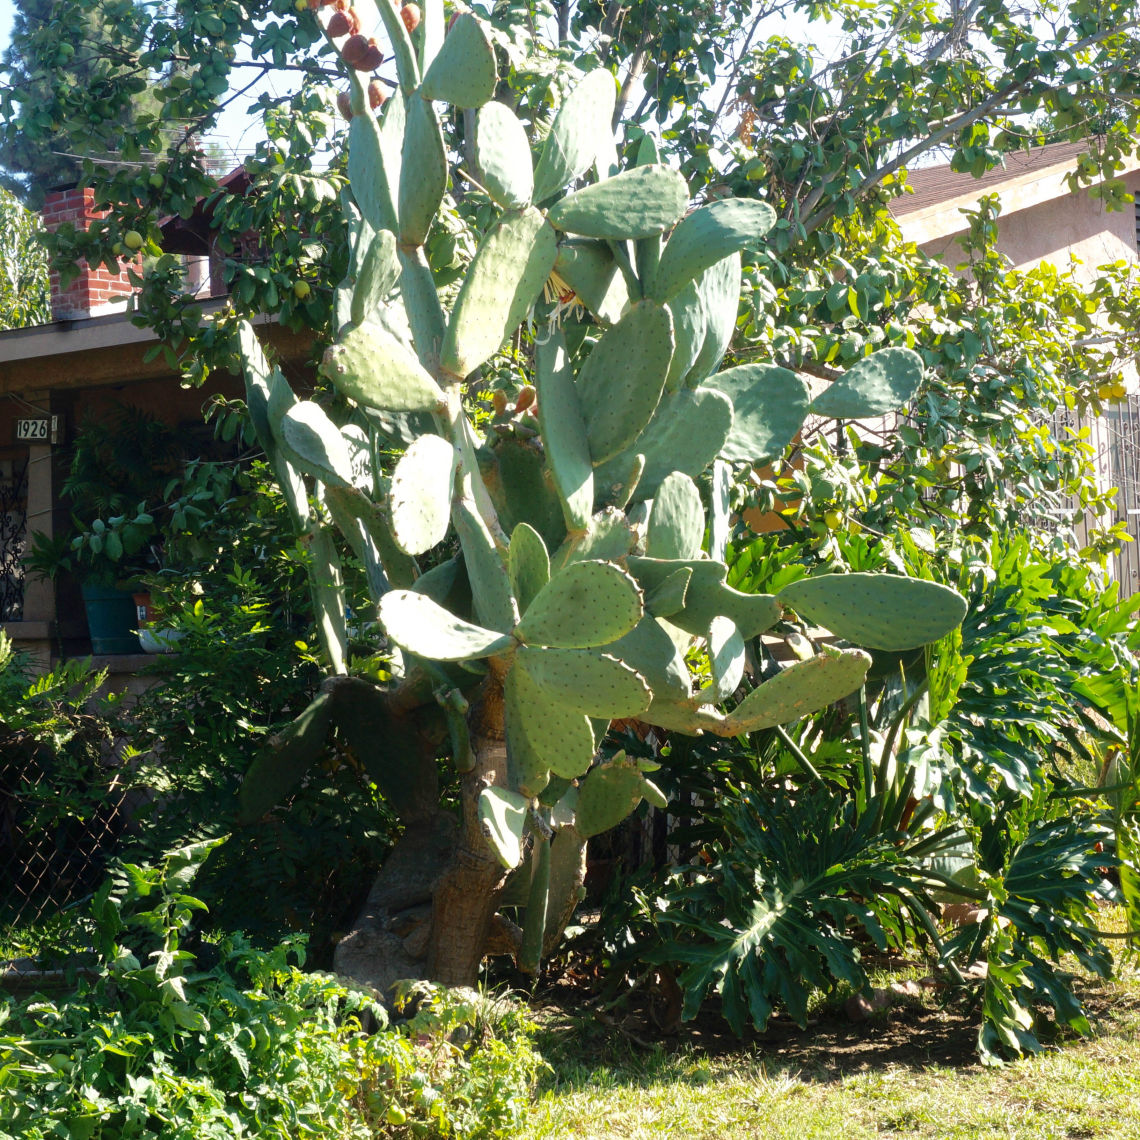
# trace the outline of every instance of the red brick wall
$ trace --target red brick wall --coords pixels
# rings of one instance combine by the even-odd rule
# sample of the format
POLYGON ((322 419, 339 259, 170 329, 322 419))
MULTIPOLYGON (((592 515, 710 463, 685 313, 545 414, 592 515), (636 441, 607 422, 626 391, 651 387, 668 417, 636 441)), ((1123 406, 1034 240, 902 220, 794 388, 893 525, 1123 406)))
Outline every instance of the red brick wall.
MULTIPOLYGON (((58 272, 51 272, 52 317, 55 321, 88 317, 112 301, 130 294, 133 290, 125 271, 113 275, 102 266, 92 268, 85 261, 80 261, 80 276, 65 289, 61 288, 58 272)), ((70 188, 62 191, 51 191, 47 195, 41 212, 45 226, 51 232, 64 223, 72 223, 77 229, 84 230, 90 222, 103 213, 94 207, 94 195, 91 189, 70 188)))

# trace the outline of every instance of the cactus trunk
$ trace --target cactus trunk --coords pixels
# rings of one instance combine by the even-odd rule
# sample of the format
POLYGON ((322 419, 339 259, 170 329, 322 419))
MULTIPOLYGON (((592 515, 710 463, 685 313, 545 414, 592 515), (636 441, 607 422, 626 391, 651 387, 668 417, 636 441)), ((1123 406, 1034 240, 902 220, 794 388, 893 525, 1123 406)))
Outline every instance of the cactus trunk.
POLYGON ((432 898, 432 925, 426 969, 428 977, 447 985, 476 986, 500 892, 507 872, 484 838, 477 807, 481 789, 504 782, 507 763, 502 687, 489 680, 480 699, 474 704, 468 721, 474 766, 462 777, 462 818, 457 847, 450 867, 439 877, 432 898))

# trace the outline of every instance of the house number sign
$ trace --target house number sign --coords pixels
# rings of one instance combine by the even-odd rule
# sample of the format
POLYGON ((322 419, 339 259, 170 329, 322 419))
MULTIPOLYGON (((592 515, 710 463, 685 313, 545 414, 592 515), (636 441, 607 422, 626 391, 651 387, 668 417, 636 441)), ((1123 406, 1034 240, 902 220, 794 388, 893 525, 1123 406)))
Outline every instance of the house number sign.
POLYGON ((42 417, 24 417, 16 419, 16 429, 15 438, 16 442, 39 443, 54 444, 58 442, 58 416, 46 416, 42 417))

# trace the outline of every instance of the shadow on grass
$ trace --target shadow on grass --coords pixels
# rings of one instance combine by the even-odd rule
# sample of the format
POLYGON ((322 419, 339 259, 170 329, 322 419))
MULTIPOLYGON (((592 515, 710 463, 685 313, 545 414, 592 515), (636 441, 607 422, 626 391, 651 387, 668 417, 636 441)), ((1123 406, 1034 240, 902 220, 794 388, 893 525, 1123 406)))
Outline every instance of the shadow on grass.
MULTIPOLYGON (((826 1007, 803 1030, 786 1017, 773 1016, 766 1031, 737 1037, 710 1007, 672 1036, 656 1034, 647 1018, 637 1012, 611 1017, 585 1012, 569 992, 543 1004, 535 1011, 541 1028, 536 1044, 553 1069, 552 1084, 600 1083, 612 1086, 642 1086, 665 1080, 696 1085, 717 1079, 715 1073, 744 1065, 761 1068, 770 1079, 785 1075, 816 1083, 837 1082, 850 1075, 888 1069, 974 1071, 979 1069, 976 1051, 979 1014, 961 1003, 942 1006, 934 996, 906 1000, 855 1023, 839 1009, 826 1007)), ((1111 1032, 1122 1023, 1140 1024, 1140 985, 1122 986, 1090 979, 1081 985, 1082 997, 1094 1023, 1094 1034, 1111 1032)), ((1056 1039, 1059 1046, 1079 1039, 1068 1033, 1056 1039)))

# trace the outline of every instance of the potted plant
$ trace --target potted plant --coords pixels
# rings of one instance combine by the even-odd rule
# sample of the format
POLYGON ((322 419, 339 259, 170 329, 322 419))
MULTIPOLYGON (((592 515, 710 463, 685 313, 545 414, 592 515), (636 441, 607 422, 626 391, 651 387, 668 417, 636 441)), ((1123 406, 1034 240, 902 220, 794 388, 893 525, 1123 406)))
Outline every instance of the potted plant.
POLYGON ((86 418, 76 435, 69 472, 61 488, 71 515, 71 529, 53 539, 34 534, 27 562, 29 571, 53 579, 68 573, 78 581, 84 602, 93 651, 96 655, 139 652, 137 605, 132 597, 141 578, 161 566, 162 533, 154 512, 164 501, 171 482, 183 470, 176 431, 145 411, 121 406, 110 418, 86 418))

